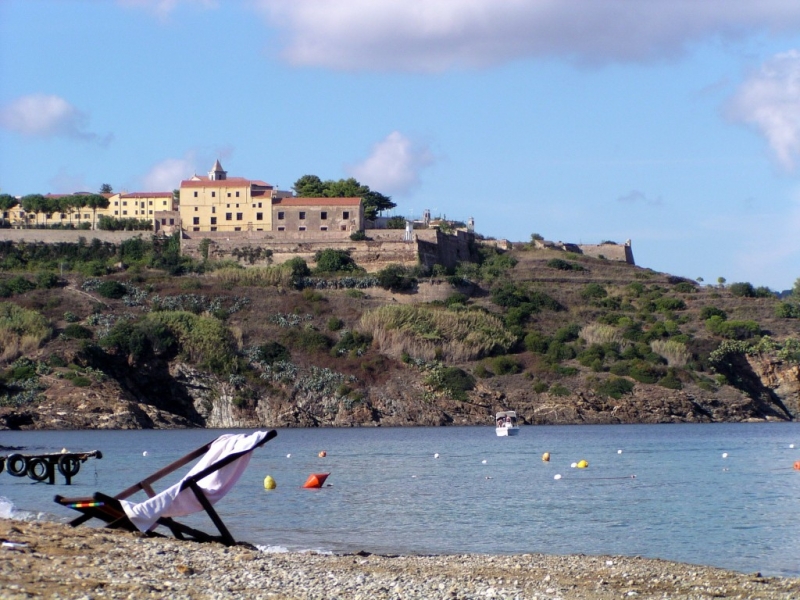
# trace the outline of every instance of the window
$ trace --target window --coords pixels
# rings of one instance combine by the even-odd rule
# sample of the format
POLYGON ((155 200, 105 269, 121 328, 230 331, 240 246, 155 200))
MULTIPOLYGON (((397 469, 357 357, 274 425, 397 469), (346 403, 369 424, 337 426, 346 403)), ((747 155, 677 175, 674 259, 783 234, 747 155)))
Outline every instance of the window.
POLYGON ((123 206, 127 206, 127 201, 123 201, 123 206))
POLYGON ((232 220, 232 213, 225 213, 225 219, 228 221, 232 220))
POLYGON ((260 201, 258 204, 258 208, 262 208, 262 204, 260 201))
POLYGON ((299 226, 299 231, 305 231, 306 229, 306 227, 304 226, 299 226))
POLYGON ((346 231, 347 227, 344 224, 340 226, 341 231, 346 231))
POLYGON ((140 208, 144 209, 145 207, 145 203, 143 200, 140 204, 140 208))
POLYGON ((226 208, 230 208, 231 206, 229 202, 226 206, 226 208))
POLYGON ((227 194, 227 197, 231 197, 231 193, 229 191, 227 194))
POLYGON ((212 225, 216 225, 217 223, 217 218, 215 217, 211 217, 210 220, 210 224, 212 225))
POLYGON ((193 225, 198 225, 200 224, 200 220, 199 217, 194 217, 193 220, 193 225))
POLYGON ((193 227, 193 231, 200 231, 200 228, 198 227, 193 227))
POLYGON ((284 220, 285 216, 285 213, 281 211, 280 210, 277 214, 277 219, 280 220, 284 220))
POLYGON ((243 213, 236 213, 236 220, 239 221, 243 220, 243 213))
POLYGON ((127 210, 123 210, 123 215, 127 215, 127 210))
POLYGON ((321 226, 320 229, 322 231, 327 231, 328 229, 328 227, 326 226, 321 226))
POLYGON ((241 192, 237 191, 236 190, 235 195, 237 198, 240 197, 240 193, 241 192))
POLYGON ((200 207, 195 206, 194 209, 195 212, 198 212, 199 208, 200 207))
POLYGON ((118 206, 119 204, 118 200, 117 202, 116 200, 114 203, 114 206, 118 206))
POLYGON ((162 218, 161 221, 161 225, 164 226, 166 225, 166 218, 162 218))
POLYGON ((211 192, 211 196, 212 198, 216 197, 216 192, 214 191, 211 192))
POLYGON ((327 212, 322 210, 320 216, 321 220, 327 220, 327 212))
POLYGON ((169 221, 169 223, 170 225, 174 225, 174 218, 170 218, 169 221))
POLYGON ((306 212, 304 211, 300 211, 299 214, 299 219, 301 220, 305 220, 306 218, 306 212))
POLYGON ((196 191, 195 190, 193 195, 195 198, 198 197, 198 192, 196 191))
POLYGON ((236 207, 237 208, 239 208, 239 204, 237 202, 236 207))
POLYGON ((210 226, 210 231, 217 231, 217 227, 213 226, 211 228, 210 226))
POLYGON ((84 219, 88 219, 90 218, 90 214, 89 213, 85 213, 87 214, 84 214, 84 219))
POLYGON ((212 208, 212 214, 215 214, 216 210, 215 212, 216 207, 214 206, 210 207, 212 208))
POLYGON ((256 220, 263 220, 263 213, 259 212, 257 213, 256 214, 256 220))
POLYGON ((241 227, 236 227, 235 226, 234 231, 241 231, 241 227))
POLYGON ((343 219, 349 219, 349 211, 343 211, 343 219))
POLYGON ((276 229, 279 231, 285 231, 285 227, 284 226, 280 226, 276 229))
POLYGON ((151 206, 153 205, 153 201, 151 199, 149 202, 148 200, 148 205, 151 206))

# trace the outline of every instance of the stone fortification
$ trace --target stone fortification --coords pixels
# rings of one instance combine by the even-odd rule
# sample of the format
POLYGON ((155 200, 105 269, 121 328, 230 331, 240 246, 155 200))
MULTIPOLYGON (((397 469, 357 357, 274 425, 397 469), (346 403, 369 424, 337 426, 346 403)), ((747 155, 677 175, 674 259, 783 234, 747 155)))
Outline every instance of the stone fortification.
POLYGON ((310 264, 314 264, 314 255, 320 250, 331 249, 348 251, 355 262, 369 272, 376 272, 391 264, 432 266, 438 264, 453 268, 458 262, 470 260, 473 234, 459 230, 453 235, 443 233, 436 229, 414 231, 410 240, 405 240, 404 230, 366 230, 367 240, 353 242, 347 234, 337 232, 315 232, 312 238, 307 232, 261 232, 257 231, 239 232, 235 235, 223 232, 186 232, 182 239, 182 253, 197 259, 202 258, 202 246, 208 244, 208 258, 216 260, 232 259, 247 265, 280 264, 295 257, 300 257, 310 264))
POLYGON ((93 239, 97 239, 103 242, 118 244, 128 239, 139 237, 148 239, 153 235, 152 231, 116 231, 94 230, 70 230, 48 229, 0 229, 0 241, 10 241, 16 243, 43 243, 47 244, 64 243, 78 243, 81 237, 89 242, 93 239))
POLYGON ((547 249, 560 250, 613 261, 624 262, 631 265, 635 265, 631 244, 631 240, 627 240, 624 244, 617 244, 613 242, 606 242, 599 244, 581 244, 565 243, 560 241, 556 242, 544 240, 534 240, 534 247, 540 249, 547 249))

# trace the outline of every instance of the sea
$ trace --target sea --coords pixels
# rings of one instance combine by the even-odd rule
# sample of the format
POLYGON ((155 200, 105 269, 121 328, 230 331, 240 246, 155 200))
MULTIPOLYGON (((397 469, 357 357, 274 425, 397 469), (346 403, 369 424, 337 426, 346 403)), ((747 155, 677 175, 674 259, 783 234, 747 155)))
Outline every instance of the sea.
MULTIPOLYGON (((800 471, 793 468, 800 459, 800 422, 728 424, 521 426, 518 437, 497 437, 493 427, 279 429, 277 437, 254 452, 251 463, 233 490, 217 504, 218 512, 237 540, 250 542, 265 551, 368 552, 382 554, 520 554, 527 553, 644 556, 773 576, 800 577, 800 471), (322 489, 305 489, 302 484, 314 473, 331 473, 322 489), (267 475, 277 483, 275 490, 264 489, 267 475)), ((81 496, 100 491, 113 495, 223 433, 252 430, 194 430, 138 431, 0 431, 0 454, 101 450, 103 459, 89 458, 68 487, 59 474, 55 486, 0 472, 0 518, 67 521, 79 514, 53 503, 53 495, 81 496)), ((203 515, 192 515, 187 522, 214 530, 203 515)), ((179 480, 181 471, 155 487, 159 490, 179 480)))

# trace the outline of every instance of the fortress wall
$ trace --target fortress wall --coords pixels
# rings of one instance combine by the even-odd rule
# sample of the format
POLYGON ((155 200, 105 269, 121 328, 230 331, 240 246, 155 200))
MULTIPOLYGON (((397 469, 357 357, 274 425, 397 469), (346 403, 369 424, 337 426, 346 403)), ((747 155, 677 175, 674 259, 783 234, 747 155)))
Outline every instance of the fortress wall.
POLYGON ((633 265, 635 264, 630 244, 623 244, 616 244, 579 245, 580 251, 585 255, 597 258, 603 257, 608 260, 623 262, 633 265))
POLYGON ((139 237, 149 240, 153 236, 153 231, 116 231, 94 230, 69 230, 47 229, 0 229, 0 241, 11 241, 15 243, 45 243, 49 244, 64 243, 79 243, 79 238, 83 238, 89 243, 93 239, 97 239, 103 242, 118 244, 128 239, 139 237))

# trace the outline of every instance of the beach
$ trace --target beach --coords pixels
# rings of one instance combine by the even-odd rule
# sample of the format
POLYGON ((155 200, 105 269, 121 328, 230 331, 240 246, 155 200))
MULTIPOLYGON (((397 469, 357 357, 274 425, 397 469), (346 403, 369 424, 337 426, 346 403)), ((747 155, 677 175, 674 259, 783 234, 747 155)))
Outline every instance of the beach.
POLYGON ((623 598, 685 600, 718 598, 776 600, 800 598, 800 579, 764 577, 757 573, 745 574, 720 569, 637 557, 529 554, 505 555, 380 556, 363 553, 340 555, 308 553, 265 553, 246 543, 232 547, 145 536, 126 532, 82 526, 74 529, 65 524, 0 519, 0 597, 9 600, 36 598, 59 599, 123 599, 158 598, 187 599, 267 598, 279 600, 300 599, 473 599, 484 598, 562 600, 606 600, 623 598))

